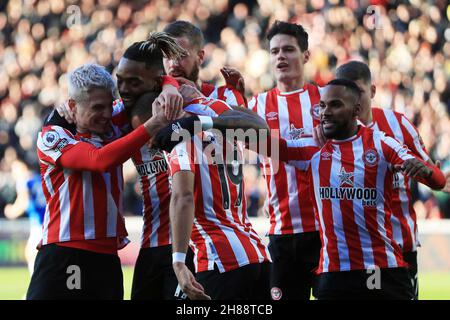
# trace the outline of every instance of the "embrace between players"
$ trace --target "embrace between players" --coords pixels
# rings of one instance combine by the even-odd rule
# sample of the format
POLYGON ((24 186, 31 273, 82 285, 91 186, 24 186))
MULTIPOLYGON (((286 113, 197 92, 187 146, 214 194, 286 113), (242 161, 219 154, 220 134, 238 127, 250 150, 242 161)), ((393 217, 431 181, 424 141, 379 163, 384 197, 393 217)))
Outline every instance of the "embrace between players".
POLYGON ((122 163, 131 157, 139 175, 143 205, 142 243, 133 276, 132 299, 287 299, 309 299, 312 291, 317 299, 417 299, 417 228, 408 181, 414 179, 436 189, 445 188, 445 177, 429 158, 416 129, 403 115, 390 110, 370 107, 375 91, 367 64, 353 61, 338 67, 335 79, 322 88, 304 81, 303 68, 309 59, 308 36, 300 25, 277 21, 268 31, 271 64, 277 86, 271 90, 257 95, 246 104, 243 79, 237 71, 227 68, 221 70, 228 84, 218 88, 199 80, 199 69, 204 59, 203 38, 200 30, 189 22, 177 21, 168 25, 163 32, 152 33, 147 40, 132 44, 125 52, 117 68, 117 87, 121 100, 115 97, 116 87, 111 75, 98 65, 83 65, 69 74, 69 101, 48 117, 37 141, 43 187, 47 202, 42 239, 27 295, 27 299, 123 299, 123 278, 117 251, 128 243, 122 208, 123 194, 122 163), (259 136, 262 141, 278 146, 277 157, 259 149, 262 171, 267 184, 268 196, 265 207, 270 217, 269 247, 265 246, 248 219, 242 170, 243 149, 252 144, 220 136, 227 129, 253 129, 266 133, 259 136), (67 286, 67 268, 73 265, 80 267, 81 285, 74 289, 67 286), (367 287, 368 271, 374 268, 382 272, 380 289, 367 287), (193 138, 178 143, 170 137, 184 128, 193 138))

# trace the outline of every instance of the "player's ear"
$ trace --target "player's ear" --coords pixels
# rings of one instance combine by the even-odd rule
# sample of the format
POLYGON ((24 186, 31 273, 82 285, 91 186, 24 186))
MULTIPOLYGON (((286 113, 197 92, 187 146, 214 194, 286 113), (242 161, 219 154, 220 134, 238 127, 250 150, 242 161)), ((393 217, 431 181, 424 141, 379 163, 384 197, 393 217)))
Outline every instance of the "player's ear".
POLYGON ((302 54, 304 55, 304 59, 303 63, 307 63, 309 60, 310 56, 310 52, 311 51, 307 50, 302 54))
POLYGON ((371 87, 371 99, 373 99, 376 93, 376 86, 372 84, 371 87))
POLYGON ((69 108, 72 112, 76 112, 76 106, 77 108, 76 101, 74 99, 70 99, 70 97, 67 102, 67 104, 69 107, 69 108))
POLYGON ((197 54, 199 62, 199 65, 202 65, 204 60, 205 54, 205 53, 204 49, 200 49, 197 54))
POLYGON ((359 116, 361 112, 361 105, 359 102, 355 104, 353 110, 353 117, 359 117, 359 116))

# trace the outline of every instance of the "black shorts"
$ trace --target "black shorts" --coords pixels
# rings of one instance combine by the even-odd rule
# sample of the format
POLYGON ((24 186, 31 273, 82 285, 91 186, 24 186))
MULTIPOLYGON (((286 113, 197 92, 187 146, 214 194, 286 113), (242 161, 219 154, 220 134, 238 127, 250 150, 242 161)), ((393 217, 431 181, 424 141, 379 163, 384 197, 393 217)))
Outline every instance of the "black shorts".
POLYGON ((215 269, 211 271, 206 271, 197 273, 196 278, 199 283, 204 287, 206 294, 210 296, 213 300, 270 300, 269 285, 269 262, 266 263, 259 263, 246 265, 230 271, 222 273, 220 273, 216 266, 215 269))
POLYGON ((108 254, 102 254, 84 250, 59 246, 55 244, 49 244, 41 247, 37 255, 35 262, 34 270, 27 293, 27 300, 86 299, 123 300, 123 276, 121 268, 120 258, 116 255, 108 254))
POLYGON ((412 285, 407 268, 381 268, 378 277, 373 270, 360 270, 336 272, 328 272, 317 275, 314 291, 315 297, 319 300, 412 300, 414 296, 412 289, 412 285))
MULTIPOLYGON (((131 295, 131 300, 173 300, 186 298, 178 287, 178 282, 172 266, 172 245, 147 248, 141 248, 135 265, 133 279, 131 295)), ((186 264, 191 271, 193 270, 193 253, 189 248, 186 258, 186 264)))
POLYGON ((404 252, 403 254, 403 258, 406 263, 408 263, 408 270, 411 280, 412 283, 415 300, 418 300, 419 293, 418 274, 417 252, 418 251, 413 251, 415 252, 404 252))
POLYGON ((270 278, 271 297, 275 300, 309 300, 313 286, 315 276, 314 271, 318 266, 319 259, 320 255, 321 243, 319 232, 308 232, 306 233, 287 235, 270 235, 269 249, 272 259, 270 278))

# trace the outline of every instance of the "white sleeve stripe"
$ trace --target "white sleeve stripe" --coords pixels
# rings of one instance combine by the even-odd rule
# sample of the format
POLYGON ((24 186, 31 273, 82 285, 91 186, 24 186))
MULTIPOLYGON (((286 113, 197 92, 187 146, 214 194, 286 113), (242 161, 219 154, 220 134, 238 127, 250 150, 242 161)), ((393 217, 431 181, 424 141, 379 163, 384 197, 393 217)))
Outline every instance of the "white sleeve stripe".
POLYGON ((403 160, 413 159, 415 157, 407 152, 410 150, 405 146, 402 146, 399 142, 392 138, 387 136, 384 136, 383 142, 390 148, 391 148, 396 155, 403 160))
POLYGON ((186 143, 179 143, 175 148, 175 150, 180 170, 186 170, 191 171, 191 162, 189 156, 190 149, 194 146, 191 143, 188 151, 188 149, 186 143))
POLYGON ((225 99, 227 104, 231 106, 238 106, 238 103, 233 91, 229 89, 226 89, 224 93, 225 99))
POLYGON ((413 139, 414 144, 416 148, 423 160, 427 161, 429 160, 429 156, 428 155, 423 148, 420 142, 419 135, 417 132, 408 120, 403 116, 402 117, 402 124, 406 129, 413 139))
POLYGON ((257 112, 259 116, 263 119, 266 119, 266 114, 265 116, 266 110, 266 104, 267 92, 264 93, 259 95, 255 97, 255 101, 258 103, 257 108, 257 112))

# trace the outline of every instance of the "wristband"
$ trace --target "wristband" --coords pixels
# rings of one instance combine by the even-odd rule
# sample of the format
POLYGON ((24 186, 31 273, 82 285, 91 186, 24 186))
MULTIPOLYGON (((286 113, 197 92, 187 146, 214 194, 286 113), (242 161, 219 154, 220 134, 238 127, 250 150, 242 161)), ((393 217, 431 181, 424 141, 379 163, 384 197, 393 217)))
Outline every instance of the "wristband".
POLYGON ((208 116, 202 116, 198 115, 198 117, 200 121, 202 126, 202 130, 205 131, 210 129, 213 128, 213 121, 212 117, 208 116))
POLYGON ((174 264, 178 262, 185 263, 186 255, 186 253, 176 252, 175 251, 172 255, 172 263, 174 264))

